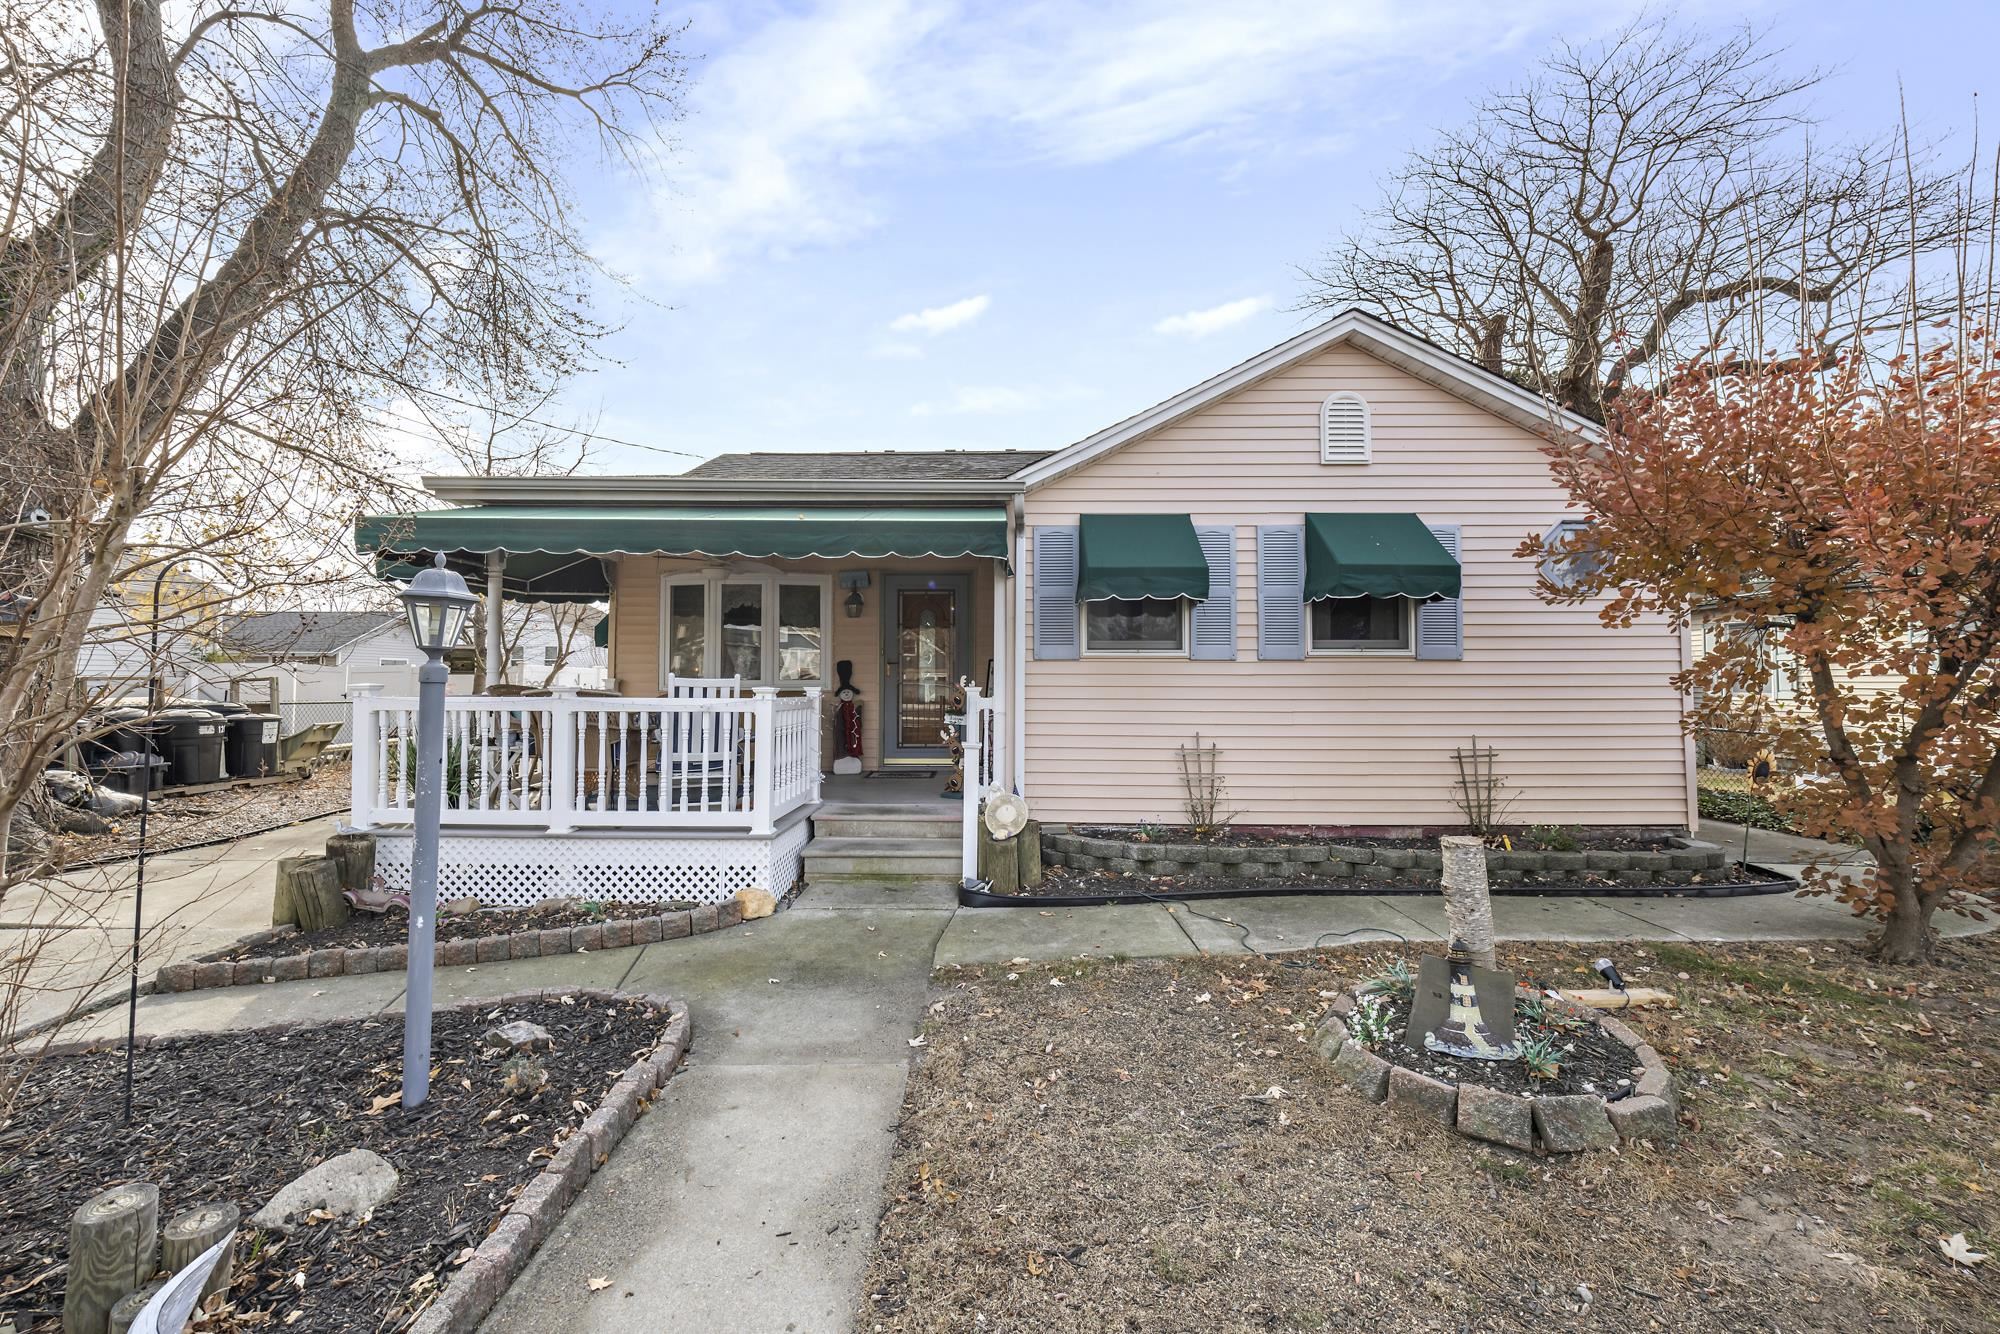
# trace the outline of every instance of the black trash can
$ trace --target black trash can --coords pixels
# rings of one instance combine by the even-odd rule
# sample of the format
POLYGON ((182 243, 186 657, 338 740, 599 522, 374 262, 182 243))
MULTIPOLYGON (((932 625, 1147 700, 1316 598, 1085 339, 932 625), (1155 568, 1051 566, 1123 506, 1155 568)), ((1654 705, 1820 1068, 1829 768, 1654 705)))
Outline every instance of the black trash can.
POLYGON ((99 735, 83 743, 81 749, 85 767, 92 772, 101 770, 124 756, 145 753, 150 749, 150 726, 139 721, 147 716, 147 711, 139 708, 117 708, 106 711, 93 720, 94 725, 107 729, 99 735))
POLYGON ((225 720, 218 715, 205 709, 169 709, 157 716, 154 746, 168 761, 167 784, 174 787, 205 785, 221 781, 225 754, 225 720))
POLYGON ((142 794, 150 776, 151 790, 156 791, 165 786, 168 763, 164 758, 152 754, 130 753, 110 760, 101 770, 95 771, 94 777, 101 786, 110 790, 136 796, 142 794))
POLYGON ((274 775, 277 767, 280 719, 273 715, 245 712, 225 718, 226 735, 225 760, 229 776, 233 778, 254 778, 274 775))

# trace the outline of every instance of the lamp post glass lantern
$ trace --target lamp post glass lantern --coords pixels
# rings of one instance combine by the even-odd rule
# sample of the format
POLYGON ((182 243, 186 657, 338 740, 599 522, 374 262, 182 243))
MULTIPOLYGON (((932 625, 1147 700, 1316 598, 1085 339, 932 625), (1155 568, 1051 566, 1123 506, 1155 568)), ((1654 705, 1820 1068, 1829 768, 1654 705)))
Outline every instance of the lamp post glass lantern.
POLYGON ((443 657, 456 643, 477 600, 460 576, 445 568, 445 556, 439 552, 432 568, 420 572, 401 595, 414 642, 427 658, 419 670, 415 797, 406 972, 405 1035, 401 1098, 403 1108, 415 1108, 427 1098, 431 1047, 433 956, 437 899, 437 871, 443 790, 445 689, 449 672, 443 657))

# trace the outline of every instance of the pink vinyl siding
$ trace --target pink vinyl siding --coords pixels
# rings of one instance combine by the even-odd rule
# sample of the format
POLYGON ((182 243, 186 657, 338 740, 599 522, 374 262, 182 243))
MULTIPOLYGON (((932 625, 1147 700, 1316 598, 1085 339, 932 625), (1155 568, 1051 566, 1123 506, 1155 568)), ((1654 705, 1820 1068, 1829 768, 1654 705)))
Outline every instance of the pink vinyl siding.
POLYGON ((1381 827, 1455 824, 1452 750, 1477 742, 1495 747, 1511 800, 1508 823, 1688 825, 1693 818, 1679 700, 1667 679, 1681 664, 1681 634, 1662 620, 1619 631, 1603 629, 1591 608, 1550 608, 1534 595, 1534 565, 1511 554, 1524 535, 1542 532, 1567 511, 1533 435, 1351 347, 1334 347, 1027 494, 1027 525, 1073 524, 1081 513, 1190 512, 1195 524, 1236 526, 1238 641, 1235 661, 1097 656, 1027 663, 1026 792, 1045 821, 1181 822, 1185 817, 1175 749, 1196 736, 1220 746, 1228 809, 1243 824, 1318 824, 1381 827), (1257 659, 1256 525, 1299 522, 1306 510, 1404 511, 1463 528, 1464 661, 1316 655, 1292 663, 1257 659), (1373 462, 1333 467, 1319 462, 1319 415, 1326 396, 1341 389, 1365 396, 1373 419, 1373 462))

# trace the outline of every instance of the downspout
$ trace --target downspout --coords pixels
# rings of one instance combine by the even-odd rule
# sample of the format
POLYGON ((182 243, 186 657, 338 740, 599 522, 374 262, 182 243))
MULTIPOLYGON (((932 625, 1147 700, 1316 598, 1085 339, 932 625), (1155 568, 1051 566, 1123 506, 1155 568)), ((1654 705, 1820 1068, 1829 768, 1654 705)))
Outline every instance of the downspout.
POLYGON ((486 555, 485 627, 486 633, 485 657, 487 688, 506 682, 507 667, 504 639, 504 584, 505 552, 496 550, 486 555))
POLYGON ((1026 618, 1026 556, 1025 497, 1023 492, 1009 498, 1010 529, 1013 554, 1011 581, 1014 605, 1011 644, 1013 670, 1010 675, 1008 707, 1012 737, 1009 755, 1015 793, 1026 799, 1025 720, 1027 645, 1029 630, 1026 618))

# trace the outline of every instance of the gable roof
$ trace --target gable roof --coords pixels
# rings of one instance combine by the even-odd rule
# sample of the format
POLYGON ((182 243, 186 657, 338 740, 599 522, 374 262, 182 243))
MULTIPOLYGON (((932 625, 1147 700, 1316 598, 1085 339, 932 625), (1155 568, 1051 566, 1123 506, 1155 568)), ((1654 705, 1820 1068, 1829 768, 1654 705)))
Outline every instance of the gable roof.
POLYGON ((403 619, 396 611, 354 610, 326 610, 322 611, 290 611, 241 616, 218 627, 213 638, 232 651, 280 657, 316 657, 334 653, 403 619))
POLYGON ((712 458, 681 475, 692 478, 745 481, 909 480, 1003 479, 1048 456, 1052 450, 1011 450, 989 451, 953 450, 948 451, 857 451, 813 453, 759 452, 725 454, 712 458))
POLYGON ((1602 427, 1501 376, 1358 308, 1351 308, 1155 406, 1115 424, 1023 468, 1016 476, 1030 489, 1059 478, 1123 446, 1181 420, 1222 399, 1336 345, 1348 344, 1544 438, 1570 432, 1596 439, 1602 427))

